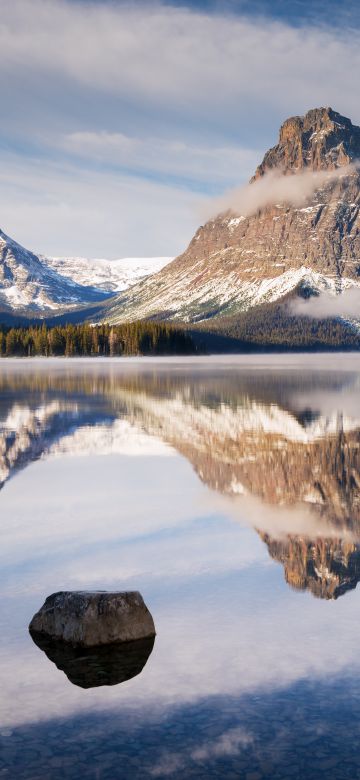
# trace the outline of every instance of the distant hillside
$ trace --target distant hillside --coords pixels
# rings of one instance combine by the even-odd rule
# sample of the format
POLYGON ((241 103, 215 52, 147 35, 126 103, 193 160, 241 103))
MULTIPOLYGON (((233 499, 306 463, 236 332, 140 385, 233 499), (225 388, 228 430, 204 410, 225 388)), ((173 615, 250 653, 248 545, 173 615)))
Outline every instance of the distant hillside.
POLYGON ((292 315, 286 298, 279 303, 265 304, 236 315, 208 320, 197 325, 188 326, 196 342, 201 348, 210 352, 300 351, 351 350, 360 350, 360 327, 355 323, 344 321, 340 318, 314 319, 292 315))
POLYGON ((48 258, 34 253, 26 249, 0 230, 0 321, 4 324, 22 324, 29 320, 35 321, 40 319, 51 320, 55 317, 64 317, 68 320, 83 321, 88 318, 95 318, 99 309, 116 292, 123 290, 143 278, 161 269, 172 258, 126 258, 114 261, 98 260, 88 260, 84 258, 48 258))
POLYGON ((42 261, 49 267, 53 269, 60 275, 80 285, 93 288, 107 292, 118 292, 124 290, 148 276, 159 271, 173 259, 168 257, 122 258, 117 260, 91 259, 80 257, 42 257, 42 261))

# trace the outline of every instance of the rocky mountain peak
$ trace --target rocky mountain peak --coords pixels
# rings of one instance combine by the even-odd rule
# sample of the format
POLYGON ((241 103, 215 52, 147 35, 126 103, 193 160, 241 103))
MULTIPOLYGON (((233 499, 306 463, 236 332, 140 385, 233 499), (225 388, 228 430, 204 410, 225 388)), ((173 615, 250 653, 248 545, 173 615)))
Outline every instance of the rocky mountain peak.
POLYGON ((346 165, 360 158, 360 128, 352 124, 351 120, 343 116, 331 108, 313 108, 304 116, 296 116, 288 118, 280 128, 279 142, 266 153, 262 162, 258 167, 254 179, 258 178, 273 168, 283 169, 286 173, 293 173, 305 168, 313 170, 332 170, 338 167, 346 165))
POLYGON ((272 169, 290 175, 305 172, 330 172, 339 171, 339 175, 309 177, 305 183, 293 176, 291 198, 288 186, 258 188, 262 197, 252 197, 246 188, 235 194, 230 208, 212 218, 198 229, 185 252, 152 278, 143 281, 112 301, 104 316, 112 322, 153 317, 195 322, 225 315, 232 317, 261 305, 281 301, 288 304, 289 297, 306 296, 323 292, 334 296, 351 287, 360 289, 360 170, 345 167, 360 159, 360 128, 331 108, 315 108, 303 116, 290 117, 281 126, 278 144, 267 151, 255 174, 256 180, 272 169))

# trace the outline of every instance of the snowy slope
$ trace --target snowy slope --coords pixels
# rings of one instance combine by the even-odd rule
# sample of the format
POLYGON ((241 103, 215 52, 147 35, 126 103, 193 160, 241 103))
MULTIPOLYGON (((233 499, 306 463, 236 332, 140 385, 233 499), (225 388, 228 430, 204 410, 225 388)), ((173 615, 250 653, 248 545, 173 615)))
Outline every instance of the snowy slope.
MULTIPOLYGON (((334 275, 315 272, 311 267, 290 268, 280 274, 265 278, 256 278, 254 273, 249 279, 244 278, 240 283, 237 271, 210 276, 199 285, 199 271, 196 265, 185 276, 172 274, 162 275, 161 280, 150 277, 137 286, 117 298, 112 299, 106 311, 106 316, 109 322, 116 323, 149 317, 164 313, 162 318, 184 321, 200 321, 206 319, 211 311, 226 315, 241 311, 246 311, 253 307, 282 300, 285 296, 296 292, 300 285, 310 289, 315 293, 328 293, 335 296, 338 288, 338 278, 334 275), (161 284, 161 293, 156 294, 161 284)), ((360 288, 360 282, 343 276, 342 281, 342 290, 360 288)))
POLYGON ((124 258, 112 261, 101 259, 89 259, 81 257, 44 257, 43 262, 62 276, 80 285, 93 287, 100 290, 111 292, 123 291, 143 278, 159 271, 174 258, 170 257, 124 258))
POLYGON ((18 315, 47 317, 46 316, 81 308, 90 304, 105 301, 114 292, 123 291, 141 279, 161 269, 172 258, 125 258, 117 261, 97 260, 88 260, 84 258, 47 258, 29 251, 0 230, 0 311, 18 315))
POLYGON ((92 302, 101 300, 106 297, 105 291, 96 290, 79 284, 58 274, 55 269, 50 267, 38 256, 23 247, 0 230, 0 308, 10 311, 43 315, 47 313, 72 309, 92 302))

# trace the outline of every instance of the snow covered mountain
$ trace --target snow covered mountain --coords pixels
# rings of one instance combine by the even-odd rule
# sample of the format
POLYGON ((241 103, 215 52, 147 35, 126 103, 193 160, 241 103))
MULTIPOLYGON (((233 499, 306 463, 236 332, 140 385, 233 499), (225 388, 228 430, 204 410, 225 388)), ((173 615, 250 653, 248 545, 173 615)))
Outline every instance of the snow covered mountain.
POLYGON ((0 230, 0 311, 35 316, 43 316, 77 308, 98 301, 104 300, 109 295, 104 291, 100 291, 92 287, 81 285, 59 274, 42 259, 13 240, 0 230))
POLYGON ((234 197, 231 206, 199 228, 185 252, 154 276, 141 282, 116 298, 105 314, 112 323, 150 317, 194 322, 238 314, 265 303, 273 303, 293 294, 308 295, 325 291, 334 296, 349 288, 360 289, 360 175, 358 164, 360 157, 360 128, 352 125, 351 121, 329 108, 312 109, 303 117, 291 117, 282 125, 278 144, 267 152, 249 185, 234 197))
POLYGON ((123 258, 112 261, 101 259, 90 259, 79 257, 43 257, 43 262, 63 277, 83 286, 91 287, 108 292, 119 292, 124 290, 149 275, 158 272, 174 258, 170 257, 123 258))
POLYGON ((104 302, 116 291, 123 290, 148 275, 160 270, 172 258, 126 258, 112 262, 104 260, 88 260, 84 258, 47 258, 27 250, 0 230, 0 310, 3 314, 43 318, 80 309, 96 303, 104 302))

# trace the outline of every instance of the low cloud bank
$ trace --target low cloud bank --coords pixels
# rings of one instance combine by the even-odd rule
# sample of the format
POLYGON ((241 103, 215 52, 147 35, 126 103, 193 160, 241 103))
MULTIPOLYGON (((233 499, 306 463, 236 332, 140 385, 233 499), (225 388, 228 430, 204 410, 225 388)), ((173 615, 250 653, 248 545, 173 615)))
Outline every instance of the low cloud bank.
POLYGON ((353 287, 345 290, 340 294, 335 296, 325 292, 316 297, 313 297, 307 300, 299 299, 290 305, 291 314, 299 316, 305 316, 320 319, 325 319, 331 317, 340 317, 360 319, 360 287, 353 287))
POLYGON ((247 217, 270 205, 287 203, 296 207, 304 206, 315 192, 331 182, 355 172, 358 168, 359 164, 350 164, 332 171, 307 171, 291 175, 285 175, 281 169, 274 169, 255 181, 227 193, 212 204, 212 216, 229 210, 235 214, 247 217))

